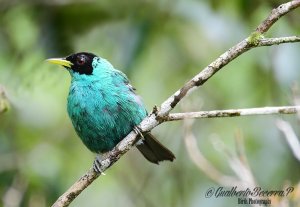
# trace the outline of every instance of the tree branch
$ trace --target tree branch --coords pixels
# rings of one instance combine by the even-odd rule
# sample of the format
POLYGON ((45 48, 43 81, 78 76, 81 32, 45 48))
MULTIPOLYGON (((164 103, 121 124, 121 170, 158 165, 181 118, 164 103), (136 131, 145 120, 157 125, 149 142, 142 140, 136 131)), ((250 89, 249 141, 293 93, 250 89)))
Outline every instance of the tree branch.
POLYGON ((278 7, 272 10, 268 17, 256 28, 256 31, 262 34, 268 31, 275 22, 277 22, 278 19, 289 12, 298 7, 299 7, 300 3, 300 0, 295 0, 282 4, 278 7))
MULTIPOLYGON (((295 0, 284 4, 272 10, 271 14, 257 27, 255 32, 247 38, 241 41, 241 42, 234 46, 224 53, 193 78, 185 84, 182 88, 177 91, 164 102, 163 102, 159 108, 155 107, 154 111, 139 124, 139 128, 141 132, 151 131, 155 127, 163 122, 165 116, 168 116, 169 112, 189 93, 206 82, 210 78, 217 72, 226 65, 240 55, 252 48, 263 46, 269 46, 273 44, 262 44, 261 41, 265 40, 262 36, 263 33, 267 32, 272 25, 282 16, 286 14, 300 5, 300 0, 295 0)), ((90 184, 99 176, 91 168, 87 173, 65 192, 53 205, 56 207, 67 206, 90 184)), ((104 155, 104 157, 101 163, 102 165, 101 171, 103 172, 113 164, 134 145, 135 142, 138 135, 133 131, 132 131, 112 150, 104 155)), ((285 41, 281 42, 277 40, 275 44, 287 43, 285 41)))
POLYGON ((298 36, 291 36, 287 37, 271 38, 264 38, 260 39, 258 44, 260 44, 257 46, 268 46, 277 45, 285 43, 291 43, 300 42, 300 37, 298 36))
POLYGON ((59 199, 51 206, 54 207, 68 206, 79 194, 95 180, 100 174, 97 173, 91 168, 78 180, 61 196, 60 195, 59 199))
POLYGON ((300 111, 300 106, 282 106, 278 107, 263 107, 259 108, 237 109, 221 110, 207 111, 194 112, 178 113, 172 113, 167 116, 164 117, 164 121, 173 121, 185 119, 198 118, 207 118, 228 117, 244 116, 255 115, 260 115, 281 114, 295 114, 300 111))

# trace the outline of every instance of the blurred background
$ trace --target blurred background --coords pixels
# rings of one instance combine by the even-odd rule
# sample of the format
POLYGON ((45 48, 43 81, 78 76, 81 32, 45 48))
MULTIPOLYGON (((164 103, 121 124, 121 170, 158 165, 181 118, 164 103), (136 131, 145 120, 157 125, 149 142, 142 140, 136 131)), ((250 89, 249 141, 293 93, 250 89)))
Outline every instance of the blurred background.
MULTIPOLYGON (((72 184, 91 167, 94 157, 85 147, 75 133, 66 112, 66 99, 71 81, 68 72, 61 67, 48 64, 43 60, 53 57, 63 57, 74 52, 89 51, 107 59, 117 68, 126 73, 149 109, 160 104, 186 82, 230 47, 248 36, 273 8, 284 2, 277 0, 239 0, 227 1, 213 0, 209 1, 191 0, 118 0, 114 1, 70 0, 38 1, 0 0, 0 187, 1 207, 25 206, 38 207, 49 206, 72 184)), ((289 186, 297 187, 300 177, 300 166, 275 122, 279 118, 289 122, 299 136, 299 122, 296 115, 272 115, 231 118, 202 119, 187 123, 181 121, 164 123, 153 131, 160 141, 173 151, 177 158, 173 163, 166 162, 157 166, 147 162, 135 148, 121 158, 118 162, 74 200, 71 206, 136 206, 140 207, 169 206, 237 206, 237 198, 205 198, 205 192, 211 187, 217 188, 223 184, 210 176, 209 169, 196 165, 190 155, 201 155, 223 175, 237 177, 238 172, 243 181, 242 165, 237 165, 237 171, 233 170, 230 154, 248 159, 246 171, 251 174, 256 186, 260 186, 267 190, 279 190, 289 186), (186 147, 187 137, 197 142, 193 145, 194 151, 186 147), (245 152, 236 155, 243 145, 245 152)), ((296 43, 253 49, 232 62, 182 102, 174 111, 191 111, 288 105, 294 105, 300 76, 300 45, 296 43)), ((273 37, 296 35, 300 33, 300 14, 297 10, 287 15, 274 25, 266 36, 273 37)), ((300 197, 293 195, 287 199, 292 203, 300 197)), ((272 205, 286 198, 275 197, 272 205)))

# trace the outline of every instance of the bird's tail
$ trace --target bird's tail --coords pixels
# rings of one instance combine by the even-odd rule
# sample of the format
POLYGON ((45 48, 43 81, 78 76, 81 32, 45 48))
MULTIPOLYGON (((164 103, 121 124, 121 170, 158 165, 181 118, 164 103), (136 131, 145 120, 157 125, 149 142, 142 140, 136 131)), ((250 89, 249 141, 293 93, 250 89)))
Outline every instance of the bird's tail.
POLYGON ((138 149, 148 161, 153 162, 151 163, 159 164, 160 161, 169 160, 169 161, 173 161, 175 158, 174 154, 159 142, 152 134, 148 133, 146 134, 144 134, 144 139, 141 140, 142 142, 139 141, 136 146, 138 149))

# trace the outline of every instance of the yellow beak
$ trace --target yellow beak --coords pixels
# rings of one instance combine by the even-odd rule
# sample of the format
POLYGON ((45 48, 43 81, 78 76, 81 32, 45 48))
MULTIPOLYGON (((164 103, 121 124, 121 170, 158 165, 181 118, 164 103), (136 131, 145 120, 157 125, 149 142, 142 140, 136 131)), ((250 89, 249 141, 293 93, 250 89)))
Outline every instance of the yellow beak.
POLYGON ((46 61, 51 63, 56 64, 69 68, 71 68, 71 67, 73 64, 69 61, 63 58, 49 58, 51 59, 47 59, 46 61))

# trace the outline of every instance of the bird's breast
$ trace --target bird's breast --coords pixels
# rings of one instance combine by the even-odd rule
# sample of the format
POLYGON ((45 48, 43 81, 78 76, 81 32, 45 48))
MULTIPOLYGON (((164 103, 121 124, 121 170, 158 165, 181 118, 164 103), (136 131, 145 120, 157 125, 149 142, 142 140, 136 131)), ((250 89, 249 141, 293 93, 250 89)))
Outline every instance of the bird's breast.
POLYGON ((113 147, 132 130, 135 125, 139 124, 146 115, 146 110, 142 104, 136 101, 137 96, 126 90, 112 86, 108 86, 104 87, 94 83, 95 84, 85 85, 72 84, 70 88, 67 107, 70 118, 77 133, 87 147, 91 150, 97 152, 108 151, 113 147))

